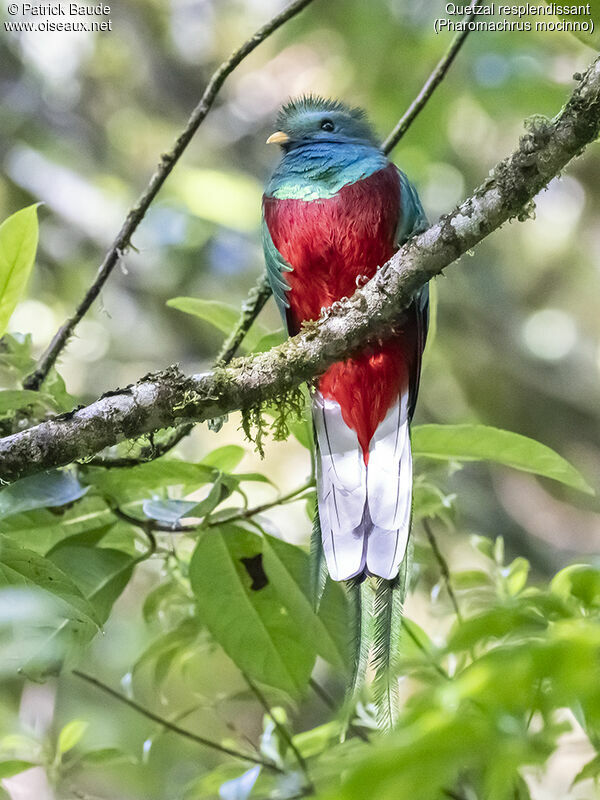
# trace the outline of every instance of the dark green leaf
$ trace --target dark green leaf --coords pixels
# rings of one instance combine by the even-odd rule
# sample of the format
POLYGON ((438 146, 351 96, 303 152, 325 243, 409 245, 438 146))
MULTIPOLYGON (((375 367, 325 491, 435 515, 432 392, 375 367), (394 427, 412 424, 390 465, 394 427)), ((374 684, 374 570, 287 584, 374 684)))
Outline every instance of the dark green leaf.
POLYGON ((234 525, 224 524, 201 534, 190 564, 190 579, 197 603, 199 618, 235 663, 253 679, 295 695, 306 686, 314 661, 315 655, 314 644, 308 640, 307 633, 289 611, 287 594, 290 589, 288 581, 283 587, 277 574, 267 575, 263 566, 263 542, 260 537, 234 525))

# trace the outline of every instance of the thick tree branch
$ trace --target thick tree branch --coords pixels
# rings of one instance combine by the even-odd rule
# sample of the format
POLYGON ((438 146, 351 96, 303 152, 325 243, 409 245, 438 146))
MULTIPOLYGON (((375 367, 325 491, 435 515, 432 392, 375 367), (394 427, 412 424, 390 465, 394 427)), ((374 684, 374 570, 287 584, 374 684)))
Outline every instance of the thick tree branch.
POLYGON ((459 207, 401 248, 373 279, 348 300, 335 304, 323 319, 307 324, 299 335, 266 353, 234 361, 230 367, 186 378, 176 367, 145 378, 124 390, 112 392, 91 405, 48 421, 0 441, 0 477, 8 481, 84 458, 118 442, 184 421, 201 421, 239 409, 248 409, 279 396, 324 371, 329 365, 360 349, 367 341, 390 332, 403 309, 409 305, 417 289, 511 218, 525 219, 534 196, 597 136, 600 129, 600 58, 593 63, 555 120, 538 119, 522 138, 516 151, 494 168, 484 183, 459 207))
POLYGON ((193 111, 186 126, 169 151, 163 154, 157 169, 143 193, 130 211, 122 227, 100 266, 95 279, 80 302, 73 315, 64 322, 55 335, 34 371, 24 380, 25 389, 38 389, 41 385, 76 327, 96 298, 124 252, 130 245, 132 237, 159 191, 210 110, 225 80, 251 52, 282 25, 306 7, 313 0, 294 0, 253 35, 214 72, 198 104, 193 111))

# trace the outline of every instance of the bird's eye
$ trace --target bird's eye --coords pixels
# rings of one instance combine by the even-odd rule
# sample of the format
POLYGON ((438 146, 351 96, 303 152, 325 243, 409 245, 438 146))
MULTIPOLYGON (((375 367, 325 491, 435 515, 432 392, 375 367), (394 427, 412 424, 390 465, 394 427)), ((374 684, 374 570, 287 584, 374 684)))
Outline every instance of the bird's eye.
POLYGON ((334 123, 329 119, 324 119, 321 123, 321 129, 325 131, 330 132, 334 131, 334 123))

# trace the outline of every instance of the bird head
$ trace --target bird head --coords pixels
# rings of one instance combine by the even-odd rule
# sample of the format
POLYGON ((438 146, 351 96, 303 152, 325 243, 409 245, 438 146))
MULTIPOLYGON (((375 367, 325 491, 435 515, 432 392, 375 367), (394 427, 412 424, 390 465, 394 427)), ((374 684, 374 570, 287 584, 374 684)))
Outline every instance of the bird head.
POLYGON ((308 143, 340 143, 366 144, 377 147, 378 143, 375 135, 366 118, 365 112, 358 108, 352 108, 339 101, 312 95, 306 95, 296 99, 291 100, 282 107, 277 118, 277 131, 267 138, 267 144, 280 144, 285 151, 308 143))

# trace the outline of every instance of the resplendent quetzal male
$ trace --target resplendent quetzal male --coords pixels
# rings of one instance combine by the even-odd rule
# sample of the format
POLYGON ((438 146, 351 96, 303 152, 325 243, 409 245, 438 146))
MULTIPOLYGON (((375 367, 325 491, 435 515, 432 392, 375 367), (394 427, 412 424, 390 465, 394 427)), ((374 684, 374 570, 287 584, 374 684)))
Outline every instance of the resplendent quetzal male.
MULTIPOLYGON (((309 95, 287 103, 279 113, 276 132, 266 141, 280 145, 284 153, 267 186, 263 200, 263 243, 269 281, 290 336, 298 332, 302 321, 318 319, 323 308, 353 294, 362 276, 371 277, 411 235, 426 228, 426 219, 416 191, 404 174, 385 157, 363 112, 338 102, 309 95)), ((337 581, 374 576, 386 587, 394 587, 406 553, 411 517, 412 471, 409 425, 415 406, 428 320, 428 290, 424 288, 399 320, 390 337, 370 343, 363 351, 330 367, 319 380, 313 394, 313 415, 316 437, 318 508, 323 548, 330 576, 337 581)), ((383 593, 379 609, 385 616, 387 601, 383 593)))

